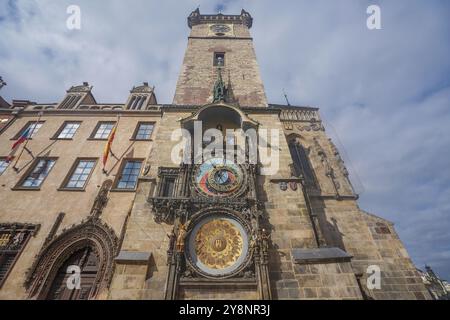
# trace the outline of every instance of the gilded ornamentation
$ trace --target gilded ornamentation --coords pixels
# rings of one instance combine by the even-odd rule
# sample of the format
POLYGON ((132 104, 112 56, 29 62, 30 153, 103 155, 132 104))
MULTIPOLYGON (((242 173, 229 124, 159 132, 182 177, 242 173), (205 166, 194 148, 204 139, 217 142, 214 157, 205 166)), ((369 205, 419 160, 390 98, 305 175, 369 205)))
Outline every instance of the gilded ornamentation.
POLYGON ((222 219, 217 219, 206 223, 200 228, 195 237, 195 249, 198 259, 205 265, 213 269, 223 269, 233 265, 241 255, 243 250, 243 240, 240 231, 229 221, 222 219))
POLYGON ((186 233, 187 233, 185 224, 181 224, 178 233, 178 235, 176 244, 177 252, 184 252, 185 243, 186 233))

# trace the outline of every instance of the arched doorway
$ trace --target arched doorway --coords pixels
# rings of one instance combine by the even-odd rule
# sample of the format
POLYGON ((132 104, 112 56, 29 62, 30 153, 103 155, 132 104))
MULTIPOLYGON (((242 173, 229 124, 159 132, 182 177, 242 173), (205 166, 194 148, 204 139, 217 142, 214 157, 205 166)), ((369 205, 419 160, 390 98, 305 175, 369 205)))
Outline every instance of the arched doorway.
POLYGON ((90 297, 94 288, 95 282, 98 272, 98 258, 94 251, 90 247, 86 247, 71 255, 58 270, 50 286, 46 299, 51 300, 85 300, 90 297), (69 284, 73 283, 71 279, 78 274, 69 271, 71 266, 79 267, 80 275, 80 288, 70 288, 69 284))
POLYGON ((112 276, 114 264, 114 258, 117 254, 119 242, 113 230, 99 219, 92 217, 84 222, 73 226, 46 244, 38 255, 27 277, 25 284, 29 293, 29 299, 94 299, 105 292, 112 276), (80 266, 81 288, 73 293, 67 286, 67 281, 72 274, 67 274, 67 267, 72 266, 80 266))

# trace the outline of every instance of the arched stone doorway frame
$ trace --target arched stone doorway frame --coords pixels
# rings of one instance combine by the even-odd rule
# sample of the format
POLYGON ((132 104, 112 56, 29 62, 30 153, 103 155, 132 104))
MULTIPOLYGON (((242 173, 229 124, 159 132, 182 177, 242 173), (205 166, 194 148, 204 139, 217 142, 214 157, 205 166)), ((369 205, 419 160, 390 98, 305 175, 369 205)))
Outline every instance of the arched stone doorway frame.
POLYGON ((62 233, 43 247, 30 270, 25 284, 28 289, 30 299, 46 299, 53 282, 61 266, 76 252, 84 248, 89 247, 94 251, 97 256, 98 262, 98 270, 97 275, 90 293, 87 299, 93 299, 104 289, 108 289, 114 268, 114 259, 118 251, 119 240, 113 230, 99 219, 91 216, 89 219, 62 232, 62 233))

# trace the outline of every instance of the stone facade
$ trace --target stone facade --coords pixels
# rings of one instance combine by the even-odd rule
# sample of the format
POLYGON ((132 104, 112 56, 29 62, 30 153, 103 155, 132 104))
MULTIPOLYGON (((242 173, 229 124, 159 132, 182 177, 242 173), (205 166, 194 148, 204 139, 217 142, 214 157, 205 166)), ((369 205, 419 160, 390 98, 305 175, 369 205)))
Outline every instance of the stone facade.
POLYGON ((213 15, 209 20, 207 16, 199 21, 191 22, 191 33, 188 39, 188 44, 176 89, 173 103, 180 105, 203 105, 212 101, 212 88, 217 77, 217 68, 211 68, 215 53, 224 53, 224 62, 223 75, 225 83, 230 83, 235 97, 241 106, 266 107, 267 103, 263 84, 260 75, 259 69, 248 26, 242 23, 244 12, 239 16, 233 16, 239 20, 226 20, 226 25, 230 26, 230 31, 223 36, 217 36, 211 32, 211 27, 221 21, 224 16, 217 15, 217 19, 213 15))
POLYGON ((4 159, 24 126, 38 120, 44 123, 39 130, 14 157, 0 177, 0 241, 0 249, 10 247, 18 240, 18 254, 6 265, 2 259, 0 299, 39 299, 73 297, 94 299, 430 299, 429 294, 391 223, 360 209, 345 165, 336 147, 326 134, 317 108, 274 105, 267 102, 249 31, 253 21, 250 15, 243 10, 240 15, 202 15, 197 9, 188 18, 191 34, 172 105, 160 105, 148 84, 133 88, 125 104, 105 105, 97 103, 88 84, 70 88, 61 103, 46 105, 14 100, 12 107, 0 110, 0 117, 6 120, 0 130, 0 156, 4 159), (214 164, 209 171, 238 179, 228 190, 225 182, 213 194, 211 185, 202 192, 196 175, 207 162, 183 164, 173 161, 173 150, 180 143, 172 138, 175 129, 192 130, 196 121, 201 121, 205 129, 237 129, 276 130, 279 144, 270 151, 279 155, 278 170, 272 175, 261 175, 262 163, 231 165, 219 172, 214 164), (77 158, 97 159, 84 188, 72 191, 62 187, 77 158), (54 158, 56 162, 38 189, 23 189, 20 183, 36 161, 36 157, 54 158), (65 266, 81 252, 85 255, 77 262, 83 266, 81 295, 74 294, 64 287, 65 266), (100 121, 118 122, 107 166, 102 170, 101 160, 107 139, 95 140, 91 136, 100 121), (122 164, 131 159, 143 161, 134 188, 120 189, 118 184, 126 173, 122 164), (55 135, 66 121, 79 121, 80 125, 74 136, 67 140, 55 139, 55 135), (377 266, 381 273, 381 288, 368 289, 368 266, 377 266), (153 123, 153 130, 149 139, 136 139, 135 133, 140 123, 153 123), (208 221, 221 223, 229 228, 205 232, 208 221), (225 53, 225 65, 214 65, 214 53, 225 53), (211 242, 200 242, 200 236, 213 236, 211 242), (210 254, 203 261, 200 254, 210 254), (83 282, 89 275, 92 282, 83 282))

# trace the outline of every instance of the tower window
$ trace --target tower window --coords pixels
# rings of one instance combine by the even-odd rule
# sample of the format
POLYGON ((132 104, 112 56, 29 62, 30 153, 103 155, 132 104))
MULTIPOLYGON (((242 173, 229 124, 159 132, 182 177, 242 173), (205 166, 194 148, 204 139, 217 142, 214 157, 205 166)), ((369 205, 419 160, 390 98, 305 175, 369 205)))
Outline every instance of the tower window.
POLYGON ((63 189, 75 189, 82 190, 84 189, 89 178, 96 163, 96 159, 78 159, 70 172, 69 176, 63 184, 63 189))
POLYGON ((68 139, 72 139, 79 127, 81 123, 82 122, 76 121, 78 122, 65 122, 62 126, 57 133, 56 138, 57 139, 62 139, 60 140, 68 139))
POLYGON ((225 64, 225 53, 221 52, 215 52, 214 55, 213 65, 219 67, 224 66, 225 64))
POLYGON ((7 168, 9 164, 9 163, 6 159, 2 158, 1 160, 0 158, 0 175, 4 173, 7 168))
POLYGON ((60 104, 59 109, 73 109, 77 104, 81 98, 81 96, 77 95, 68 95, 62 103, 60 104))
POLYGON ((172 197, 173 195, 174 188, 175 184, 175 178, 171 178, 173 177, 169 178, 165 178, 164 181, 162 193, 162 197, 172 197))
POLYGON ((299 177, 299 176, 303 176, 305 180, 305 184, 308 186, 316 186, 314 173, 309 161, 306 151, 302 145, 297 142, 291 141, 289 144, 289 148, 294 164, 295 175, 299 177))
POLYGON ((132 97, 128 105, 128 109, 133 110, 141 110, 143 106, 145 101, 147 100, 147 96, 139 96, 137 95, 132 97))
POLYGON ((19 139, 28 129, 27 135, 27 139, 32 139, 42 126, 44 122, 45 121, 29 121, 23 129, 17 134, 16 135, 13 139, 15 140, 19 139))
POLYGON ((39 189, 41 185, 50 172, 55 163, 56 159, 54 158, 38 158, 33 167, 25 176, 19 183, 20 187, 30 189, 39 189))
POLYGON ((143 122, 139 122, 137 127, 133 136, 133 139, 136 140, 150 140, 151 135, 153 131, 154 125, 154 123, 143 122))
POLYGON ((129 190, 133 190, 136 188, 142 164, 142 160, 134 160, 130 159, 128 160, 123 160, 122 167, 119 171, 120 173, 116 182, 116 189, 129 190))
POLYGON ((115 125, 115 122, 99 122, 97 125, 90 138, 90 139, 107 140, 112 130, 115 125))

